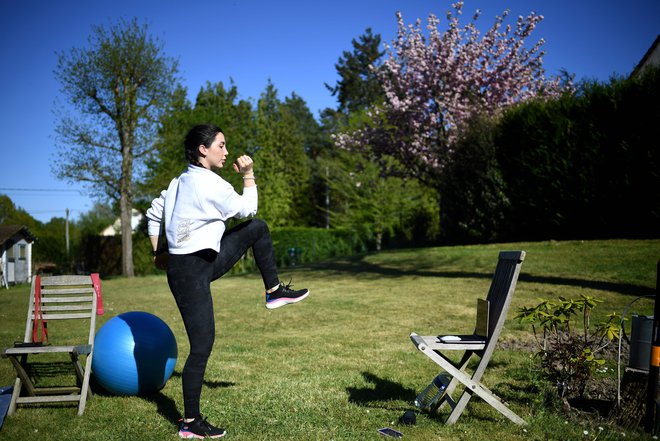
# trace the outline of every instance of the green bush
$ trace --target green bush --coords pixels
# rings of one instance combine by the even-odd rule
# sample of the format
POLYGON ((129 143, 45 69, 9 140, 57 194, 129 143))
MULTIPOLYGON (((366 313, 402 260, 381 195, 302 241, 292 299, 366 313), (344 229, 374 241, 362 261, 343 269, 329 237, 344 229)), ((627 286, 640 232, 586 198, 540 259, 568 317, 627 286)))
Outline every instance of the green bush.
POLYGON ((334 257, 345 256, 366 251, 366 245, 357 233, 347 230, 300 227, 273 228, 272 235, 275 248, 275 255, 278 266, 287 266, 318 261, 334 257))
POLYGON ((539 348, 538 354, 544 373, 556 384, 560 397, 565 400, 583 396, 587 382, 593 375, 597 367, 605 362, 598 354, 613 340, 618 338, 620 333, 620 317, 615 313, 610 314, 605 321, 598 323, 592 330, 590 320, 593 309, 603 301, 591 296, 582 295, 578 300, 559 297, 559 301, 543 300, 536 306, 519 308, 519 313, 516 317, 520 322, 531 324, 535 340, 539 348))
POLYGON ((145 234, 137 233, 133 235, 133 256, 134 270, 135 274, 141 276, 146 275, 163 273, 163 271, 156 269, 153 262, 153 253, 152 255, 153 248, 148 236, 145 234))
POLYGON ((613 78, 607 83, 585 81, 579 84, 575 93, 567 93, 555 100, 529 102, 513 108, 504 114, 495 139, 506 195, 511 205, 504 216, 509 221, 501 232, 500 240, 524 240, 614 237, 656 237, 660 213, 660 159, 655 128, 660 117, 660 69, 651 69, 641 78, 613 78))
MULTIPOLYGON (((313 262, 340 256, 346 256, 366 251, 366 245, 357 233, 346 230, 299 227, 284 227, 271 229, 275 252, 276 260, 278 267, 284 267, 313 262)), ((87 236, 82 243, 86 253, 87 270, 100 273, 104 276, 117 275, 121 274, 121 240, 120 236, 103 237, 99 236, 87 236)), ((148 237, 141 231, 133 234, 133 257, 135 274, 139 276, 163 273, 154 267, 152 256, 152 247, 148 237)), ((249 250, 230 271, 229 274, 240 274, 257 269, 251 254, 249 250)))
MULTIPOLYGON (((282 268, 307 263, 316 262, 334 257, 347 256, 357 253, 366 251, 366 245, 357 233, 346 230, 303 227, 282 227, 270 229, 273 241, 276 261, 278 268, 282 268)), ((239 260, 229 272, 229 274, 240 274, 257 269, 250 249, 246 254, 239 260)))
POLYGON ((494 142, 496 119, 476 117, 470 123, 468 129, 457 142, 455 151, 447 165, 443 175, 441 204, 442 232, 446 240, 459 243, 488 242, 495 240, 505 221, 504 212, 509 203, 504 193, 504 184, 496 157, 496 147, 494 142))

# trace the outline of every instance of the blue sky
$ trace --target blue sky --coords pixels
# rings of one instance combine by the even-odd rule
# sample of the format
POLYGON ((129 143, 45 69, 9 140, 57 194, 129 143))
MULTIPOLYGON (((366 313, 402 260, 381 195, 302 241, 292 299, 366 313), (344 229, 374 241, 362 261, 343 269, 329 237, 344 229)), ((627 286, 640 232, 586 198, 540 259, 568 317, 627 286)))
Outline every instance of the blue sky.
MULTIPOLYGON (((67 208, 73 220, 93 207, 93 201, 85 194, 83 185, 56 180, 50 169, 55 152, 53 107, 60 88, 53 75, 58 53, 86 45, 92 26, 135 17, 148 24, 151 34, 163 41, 166 54, 179 60, 180 73, 192 101, 205 82, 234 81, 242 98, 257 100, 270 78, 282 99, 294 92, 305 100, 315 116, 323 108, 337 105, 323 83, 334 84, 338 79, 334 66, 344 50, 352 50, 351 42, 369 27, 390 43, 396 32, 396 11, 401 11, 407 24, 420 18, 424 23, 430 12, 444 18, 452 0, 279 0, 210 0, 206 1, 134 0, 91 1, 5 0, 0 3, 0 51, 2 58, 0 73, 0 192, 8 194, 15 203, 41 221, 64 216, 67 208)), ((530 40, 546 39, 545 68, 550 76, 564 69, 580 78, 607 80, 612 74, 625 75, 630 73, 660 32, 660 0, 646 0, 465 0, 463 17, 468 21, 476 9, 483 10, 477 26, 484 31, 503 10, 510 9, 510 24, 518 16, 534 11, 545 16, 530 40)))

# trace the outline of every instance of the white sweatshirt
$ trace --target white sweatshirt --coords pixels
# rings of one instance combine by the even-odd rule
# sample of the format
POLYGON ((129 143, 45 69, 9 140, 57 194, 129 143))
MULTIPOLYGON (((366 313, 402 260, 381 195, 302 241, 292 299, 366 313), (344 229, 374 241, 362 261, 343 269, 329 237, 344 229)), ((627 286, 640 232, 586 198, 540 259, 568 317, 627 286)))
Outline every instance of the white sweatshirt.
POLYGON ((226 229, 225 222, 232 217, 245 218, 256 214, 258 203, 257 186, 244 187, 242 195, 239 195, 229 183, 212 171, 202 167, 189 165, 187 170, 178 177, 173 179, 160 196, 152 201, 152 205, 147 211, 149 236, 158 236, 160 232, 160 222, 164 219, 169 250, 170 254, 187 254, 209 248, 219 252, 221 239, 226 229))

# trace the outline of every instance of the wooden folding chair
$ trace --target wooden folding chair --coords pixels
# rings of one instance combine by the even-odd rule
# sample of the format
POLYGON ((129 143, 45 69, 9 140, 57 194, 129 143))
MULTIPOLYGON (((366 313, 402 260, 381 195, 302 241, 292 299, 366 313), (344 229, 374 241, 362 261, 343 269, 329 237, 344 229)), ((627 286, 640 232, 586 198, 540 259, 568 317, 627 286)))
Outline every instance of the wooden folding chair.
POLYGON ((13 347, 4 349, 2 356, 10 360, 14 367, 17 375, 11 400, 8 411, 9 416, 16 410, 17 405, 30 404, 70 402, 78 402, 78 416, 83 414, 87 400, 92 394, 89 384, 95 335, 96 315, 103 314, 100 279, 97 273, 85 276, 69 275, 48 277, 34 276, 32 283, 24 339, 13 347), (67 377, 70 384, 61 385, 67 377), (68 358, 63 358, 61 354, 67 354, 68 358), (75 375, 75 385, 73 380, 71 375, 75 375), (49 329, 48 324, 56 325, 49 329), (83 367, 81 357, 85 358, 83 367))
POLYGON ((413 333, 409 336, 416 347, 435 362, 452 377, 445 394, 433 407, 432 412, 447 403, 453 409, 444 423, 454 424, 461 415, 473 394, 477 395, 516 424, 525 424, 525 421, 508 408, 498 397, 485 387, 481 381, 494 350, 505 320, 525 255, 524 251, 499 252, 499 259, 486 300, 479 300, 477 310, 477 325, 473 335, 445 335, 423 336, 413 333), (454 362, 445 355, 444 351, 465 351, 459 362, 454 362), (458 401, 454 400, 451 395, 460 382, 465 388, 458 401), (470 376, 468 370, 468 363, 473 356, 480 360, 470 376))

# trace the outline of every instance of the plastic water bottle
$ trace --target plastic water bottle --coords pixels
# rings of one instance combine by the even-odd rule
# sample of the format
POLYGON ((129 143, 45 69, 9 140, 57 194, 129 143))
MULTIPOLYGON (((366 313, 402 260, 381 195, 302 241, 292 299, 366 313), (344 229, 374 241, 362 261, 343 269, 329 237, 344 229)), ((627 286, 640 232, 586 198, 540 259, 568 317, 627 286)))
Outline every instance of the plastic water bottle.
POLYGON ((415 406, 421 409, 429 409, 444 393, 447 386, 451 380, 451 376, 444 372, 442 372, 434 378, 432 382, 423 390, 415 400, 415 406))

